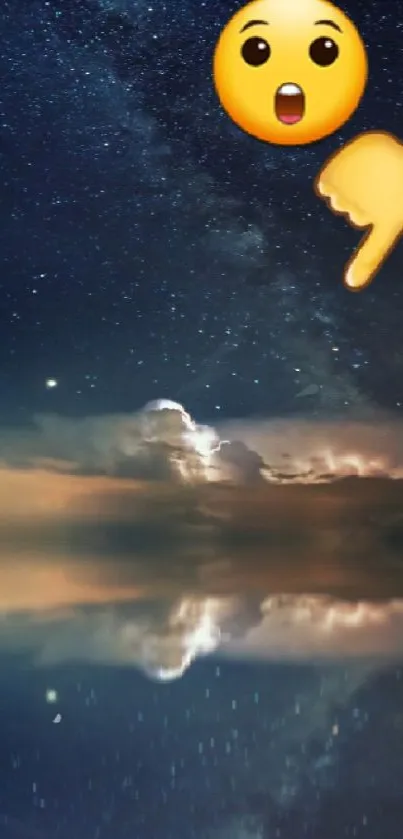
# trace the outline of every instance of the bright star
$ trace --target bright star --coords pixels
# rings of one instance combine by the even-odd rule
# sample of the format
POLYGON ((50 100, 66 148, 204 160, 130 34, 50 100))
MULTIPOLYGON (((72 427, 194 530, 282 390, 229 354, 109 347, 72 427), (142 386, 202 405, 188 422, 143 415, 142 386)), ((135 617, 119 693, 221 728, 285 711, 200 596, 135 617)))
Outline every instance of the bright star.
POLYGON ((56 703, 58 700, 58 694, 56 690, 51 688, 47 688, 45 696, 46 700, 47 703, 52 704, 56 703))

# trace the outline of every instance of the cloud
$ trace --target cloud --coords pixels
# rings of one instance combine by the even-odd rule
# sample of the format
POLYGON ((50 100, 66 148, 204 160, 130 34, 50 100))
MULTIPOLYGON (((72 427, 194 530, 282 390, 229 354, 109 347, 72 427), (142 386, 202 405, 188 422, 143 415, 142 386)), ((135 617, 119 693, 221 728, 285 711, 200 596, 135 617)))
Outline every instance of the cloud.
POLYGON ((130 555, 133 550, 150 552, 164 542, 166 552, 179 554, 198 544, 209 554, 237 553, 234 539, 256 551, 256 538, 270 544, 274 565, 298 546, 299 561, 318 552, 334 560, 338 552, 351 558, 350 533, 354 530, 356 564, 378 554, 394 556, 401 526, 400 497, 403 461, 403 435, 401 425, 382 417, 375 421, 258 420, 223 424, 216 429, 196 422, 180 404, 160 399, 134 414, 73 419, 56 416, 39 416, 30 430, 3 431, 0 441, 0 517, 3 549, 36 548, 46 554, 46 542, 57 552, 130 555))
POLYGON ((264 472, 265 464, 263 458, 256 451, 249 449, 247 445, 239 439, 234 441, 224 441, 218 451, 217 458, 223 465, 228 467, 231 475, 239 482, 244 483, 252 483, 264 481, 264 472))
POLYGON ((382 602, 338 600, 330 597, 310 595, 281 595, 266 598, 261 605, 261 622, 247 630, 242 638, 230 643, 229 647, 236 656, 254 657, 266 660, 298 661, 305 659, 316 662, 334 660, 343 662, 356 659, 381 660, 385 657, 400 660, 403 655, 403 598, 382 602))
POLYGON ((401 426, 384 418, 382 422, 257 421, 228 423, 217 429, 197 424, 181 405, 163 399, 130 416, 109 416, 74 420, 61 417, 39 417, 31 430, 3 432, 0 442, 0 607, 4 617, 2 643, 31 648, 34 659, 43 664, 77 659, 138 666, 160 678, 182 674, 196 657, 210 653, 249 658, 338 660, 350 657, 383 659, 402 656, 403 566, 400 555, 403 521, 401 510, 403 439, 401 426))
POLYGON ((383 475, 391 477, 402 476, 403 454, 403 427, 400 422, 379 411, 367 411, 357 417, 348 414, 329 418, 284 418, 223 423, 218 429, 221 437, 242 440, 247 447, 256 450, 266 463, 276 470, 295 473, 301 477, 305 473, 310 473, 310 480, 315 480, 325 473, 328 478, 352 475, 383 475))
POLYGON ((248 596, 209 597, 184 596, 176 601, 168 598, 149 600, 139 596, 135 599, 111 603, 89 604, 10 612, 2 625, 0 648, 27 652, 34 663, 40 666, 79 662, 138 667, 156 680, 165 681, 181 677, 195 659, 213 653, 217 656, 247 660, 332 663, 354 666, 359 660, 371 672, 393 661, 400 661, 403 654, 403 599, 382 602, 350 602, 312 595, 300 596, 286 595, 264 598, 252 620, 248 596))
MULTIPOLYGON (((289 808, 311 783, 313 789, 325 788, 338 770, 334 709, 346 706, 358 690, 403 658, 402 468, 403 438, 401 426, 385 417, 334 421, 291 420, 228 422, 215 428, 197 423, 182 406, 166 400, 152 403, 134 414, 74 419, 56 416, 38 416, 29 430, 2 430, 0 444, 0 653, 52 671, 64 665, 137 669, 160 684, 182 679, 207 656, 222 670, 233 662, 298 665, 300 688, 283 697, 272 717, 270 760, 265 749, 254 756, 253 786, 247 761, 238 760, 239 785, 245 792, 244 818, 215 820, 215 831, 206 831, 206 839, 235 836, 259 839, 270 808, 289 808), (329 754, 329 736, 336 742, 329 754)), ((223 776, 231 777, 235 752, 221 751, 223 776)))
POLYGON ((74 620, 68 615, 59 625, 61 631, 57 631, 56 622, 51 635, 46 631, 36 651, 35 660, 40 664, 59 664, 63 662, 79 661, 136 666, 158 680, 165 681, 180 677, 195 659, 216 650, 220 640, 219 618, 223 618, 229 606, 227 602, 210 599, 200 600, 193 598, 184 598, 176 604, 165 602, 145 602, 135 607, 76 612, 74 620))
POLYGON ((59 664, 67 662, 135 666, 141 668, 149 675, 161 681, 177 678, 187 669, 195 658, 214 651, 219 644, 220 633, 217 618, 225 615, 228 603, 212 599, 183 598, 180 602, 173 604, 167 600, 141 601, 98 606, 68 607, 44 611, 30 610, 15 613, 3 623, 0 642, 1 649, 22 651, 30 655, 33 662, 40 666, 59 664))
POLYGON ((0 459, 5 465, 18 468, 44 465, 48 470, 81 474, 123 475, 144 481, 217 482, 231 479, 238 484, 260 474, 271 481, 294 478, 298 482, 355 475, 399 477, 403 475, 403 428, 400 423, 378 412, 358 419, 284 419, 240 421, 222 423, 215 428, 198 424, 181 404, 168 400, 157 400, 134 414, 69 419, 55 415, 41 415, 34 417, 34 427, 28 430, 14 431, 3 430, 0 440, 0 459))

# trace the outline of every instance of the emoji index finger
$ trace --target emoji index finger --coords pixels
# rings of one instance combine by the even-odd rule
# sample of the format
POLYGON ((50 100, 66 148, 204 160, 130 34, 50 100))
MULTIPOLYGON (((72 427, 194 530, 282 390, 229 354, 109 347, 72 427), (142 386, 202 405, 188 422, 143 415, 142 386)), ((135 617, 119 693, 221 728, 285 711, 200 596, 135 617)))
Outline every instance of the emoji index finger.
POLYGON ((403 233, 403 144, 394 136, 385 132, 365 132, 352 140, 329 159, 322 169, 314 184, 315 193, 326 200, 334 213, 346 216, 350 223, 357 228, 367 228, 367 232, 346 267, 344 275, 344 284, 351 290, 361 290, 370 283, 403 233))
POLYGON ((344 281, 347 288, 354 291, 358 291, 366 287, 372 280, 377 273, 396 243, 397 240, 401 234, 401 227, 397 233, 387 225, 375 224, 364 237, 361 243, 347 265, 344 276, 344 281))

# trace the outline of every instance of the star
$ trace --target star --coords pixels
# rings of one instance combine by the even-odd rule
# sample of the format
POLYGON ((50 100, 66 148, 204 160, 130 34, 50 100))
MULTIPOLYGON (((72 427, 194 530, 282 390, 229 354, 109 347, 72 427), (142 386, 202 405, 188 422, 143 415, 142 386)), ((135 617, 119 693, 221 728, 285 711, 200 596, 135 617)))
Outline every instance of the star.
POLYGON ((47 688, 45 695, 45 698, 47 703, 52 704, 56 703, 58 700, 58 694, 56 690, 51 688, 47 688))

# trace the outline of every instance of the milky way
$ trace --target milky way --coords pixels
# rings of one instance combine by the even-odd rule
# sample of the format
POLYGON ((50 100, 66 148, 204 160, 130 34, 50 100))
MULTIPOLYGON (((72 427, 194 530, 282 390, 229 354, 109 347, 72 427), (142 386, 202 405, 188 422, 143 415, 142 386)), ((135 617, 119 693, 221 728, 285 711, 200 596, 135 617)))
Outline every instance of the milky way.
POLYGON ((330 153, 363 129, 384 129, 402 137, 402 0, 347 0, 341 4, 359 26, 368 48, 371 75, 362 106, 342 133, 305 149, 275 149, 241 133, 221 110, 212 86, 211 59, 219 31, 239 5, 235 0, 4 0, 0 24, 0 203, 1 307, 0 556, 1 836, 121 839, 278 839, 401 836, 402 672, 395 664, 402 650, 401 496, 402 246, 397 248, 369 290, 352 296, 341 285, 343 267, 360 237, 316 199, 312 182, 330 153), (156 414, 149 407, 162 398, 186 407, 156 414))
POLYGON ((3 210, 1 245, 3 260, 3 415, 21 422, 34 412, 51 409, 74 414, 133 409, 158 396, 181 399, 199 416, 298 412, 302 405, 294 397, 308 386, 315 389, 307 404, 310 410, 346 409, 373 401, 399 410, 400 348, 398 343, 401 300, 396 282, 400 251, 391 259, 374 288, 354 299, 340 287, 341 269, 356 240, 354 232, 328 214, 313 194, 312 180, 329 153, 364 126, 399 131, 401 102, 392 97, 394 74, 399 73, 400 50, 389 53, 386 45, 398 30, 376 4, 351 3, 348 10, 367 38, 372 72, 365 103, 343 134, 304 150, 273 149, 242 134, 220 110, 211 82, 211 56, 217 35, 236 5, 228 3, 183 4, 104 2, 48 3, 7 4, 3 20, 1 71, 3 210), (377 338, 388 328, 388 352, 377 338), (59 386, 49 391, 44 385, 47 379, 56 378, 59 386))

